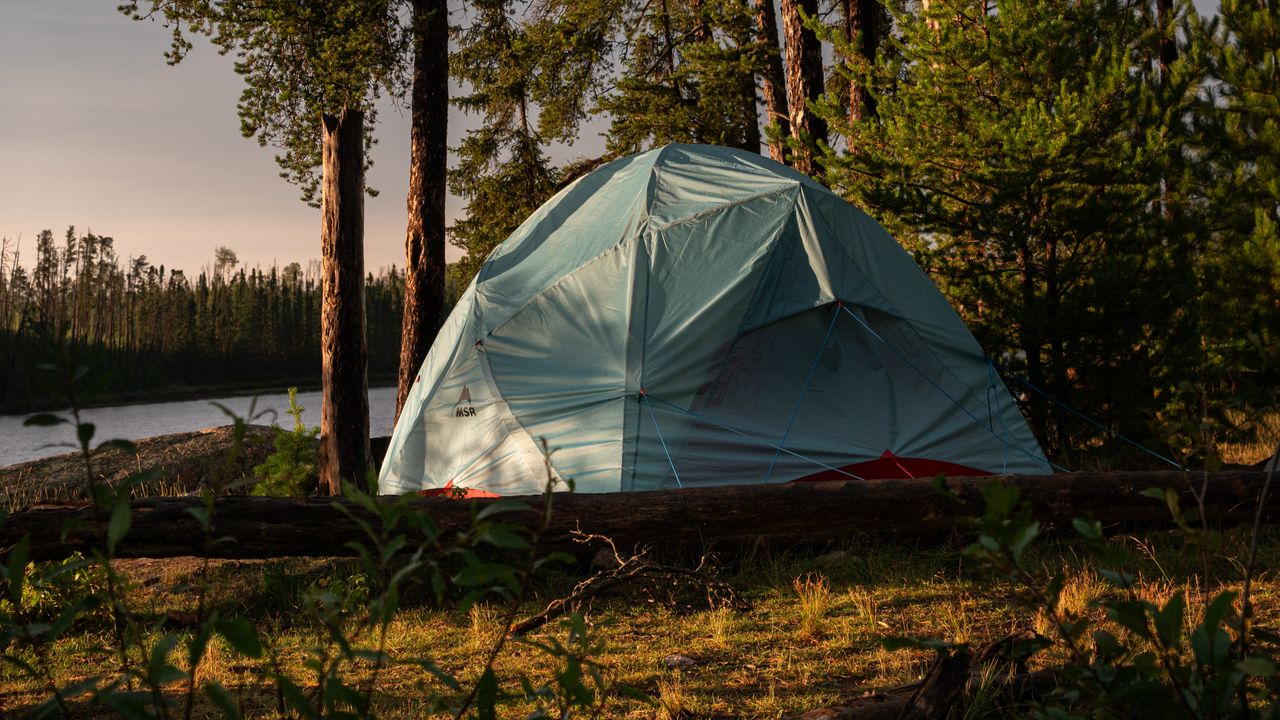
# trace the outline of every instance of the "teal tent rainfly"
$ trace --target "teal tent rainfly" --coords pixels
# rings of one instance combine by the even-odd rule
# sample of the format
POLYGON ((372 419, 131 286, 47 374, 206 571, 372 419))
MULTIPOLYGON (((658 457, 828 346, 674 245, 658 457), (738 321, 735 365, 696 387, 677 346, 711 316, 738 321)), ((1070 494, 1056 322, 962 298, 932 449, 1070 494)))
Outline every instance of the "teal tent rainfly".
POLYGON ((575 181, 542 206, 489 256, 436 338, 397 423, 379 478, 384 494, 461 488, 470 493, 508 495, 541 492, 549 476, 573 479, 579 492, 606 492, 820 479, 1049 472, 1050 467, 1008 391, 961 320, 908 254, 876 222, 814 181, 758 154, 714 146, 672 145, 610 163, 575 181))

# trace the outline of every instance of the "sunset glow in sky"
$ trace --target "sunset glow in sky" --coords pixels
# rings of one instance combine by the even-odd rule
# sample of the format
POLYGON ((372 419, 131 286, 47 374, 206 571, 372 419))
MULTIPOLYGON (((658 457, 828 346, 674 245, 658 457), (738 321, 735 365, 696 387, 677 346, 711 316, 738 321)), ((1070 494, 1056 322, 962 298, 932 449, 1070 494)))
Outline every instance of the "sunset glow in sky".
MULTIPOLYGON (((169 31, 158 23, 134 23, 116 10, 117 0, 4 0, 0 5, 0 236, 21 240, 24 265, 33 262, 35 235, 48 227, 60 240, 68 225, 113 237, 121 257, 146 255, 151 262, 193 271, 211 263, 214 246, 229 246, 248 265, 305 261, 319 256, 319 212, 300 202, 298 189, 279 178, 273 151, 241 136, 235 109, 242 83, 226 59, 202 39, 179 67, 166 66, 162 54, 169 44, 169 31)), ((387 105, 381 109, 369 184, 381 193, 366 200, 366 264, 371 268, 403 263, 409 132, 407 112, 387 105)), ((593 136, 566 155, 599 155, 602 142, 593 136)), ((455 112, 450 127, 451 145, 462 136, 467 119, 455 112)), ((462 213, 463 203, 450 197, 450 218, 462 213)), ((460 253, 450 246, 450 260, 460 253)))

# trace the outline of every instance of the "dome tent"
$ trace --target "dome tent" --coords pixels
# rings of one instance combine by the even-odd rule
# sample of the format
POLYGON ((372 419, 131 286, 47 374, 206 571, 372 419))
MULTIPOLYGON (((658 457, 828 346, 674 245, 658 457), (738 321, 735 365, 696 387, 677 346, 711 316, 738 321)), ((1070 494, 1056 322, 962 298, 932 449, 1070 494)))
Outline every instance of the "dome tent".
POLYGON ((906 252, 873 220, 809 178, 755 153, 713 146, 670 145, 612 162, 577 180, 542 206, 490 255, 437 336, 397 423, 381 472, 380 489, 384 494, 452 487, 505 495, 541 492, 550 473, 574 480, 578 491, 601 492, 782 481, 820 477, 885 477, 886 466, 907 475, 988 471, 1044 474, 1050 467, 1015 404, 961 320, 906 252))

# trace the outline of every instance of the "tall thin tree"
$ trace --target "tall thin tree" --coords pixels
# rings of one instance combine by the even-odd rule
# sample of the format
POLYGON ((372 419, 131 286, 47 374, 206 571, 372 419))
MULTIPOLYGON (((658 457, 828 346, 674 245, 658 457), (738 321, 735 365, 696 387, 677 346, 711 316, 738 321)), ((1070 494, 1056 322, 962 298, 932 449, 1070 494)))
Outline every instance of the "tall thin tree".
POLYGON ((411 101, 411 147, 403 318, 395 416, 397 420, 433 340, 444 319, 445 257, 445 210, 447 155, 447 119, 449 107, 448 76, 448 16, 446 0, 412 0, 413 61, 411 101))

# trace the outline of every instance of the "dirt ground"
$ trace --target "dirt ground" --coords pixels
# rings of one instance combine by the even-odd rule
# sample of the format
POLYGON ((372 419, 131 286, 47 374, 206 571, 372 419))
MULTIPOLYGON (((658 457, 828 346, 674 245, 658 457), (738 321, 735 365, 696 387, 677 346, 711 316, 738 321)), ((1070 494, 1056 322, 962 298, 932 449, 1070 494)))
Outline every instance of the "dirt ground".
MULTIPOLYGON (((132 491, 135 496, 188 494, 208 485, 220 493, 237 492, 237 484, 244 478, 252 476, 252 468, 261 463, 272 451, 272 428, 250 425, 238 453, 232 456, 234 435, 231 425, 197 431, 157 436, 137 441, 137 455, 114 449, 95 451, 90 458, 91 472, 96 479, 115 485, 140 472, 151 471, 132 491)), ((86 502, 88 498, 85 461, 79 453, 69 453, 0 468, 0 505, 13 511, 40 505, 86 502)))

